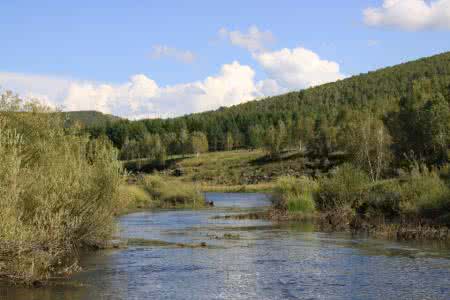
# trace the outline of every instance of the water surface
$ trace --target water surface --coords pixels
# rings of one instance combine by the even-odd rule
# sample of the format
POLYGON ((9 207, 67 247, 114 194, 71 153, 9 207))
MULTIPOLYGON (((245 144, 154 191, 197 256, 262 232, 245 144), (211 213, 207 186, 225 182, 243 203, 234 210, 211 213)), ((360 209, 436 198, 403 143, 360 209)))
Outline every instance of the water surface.
POLYGON ((190 246, 206 243, 205 247, 130 245, 127 249, 95 252, 83 257, 82 263, 84 270, 63 284, 37 289, 0 286, 0 299, 187 299, 450 299, 450 249, 430 243, 403 243, 355 237, 342 233, 328 233, 316 232, 311 224, 278 226, 266 221, 217 218, 224 215, 237 214, 250 209, 261 209, 271 203, 265 194, 232 194, 210 193, 206 196, 216 204, 214 209, 197 211, 183 210, 168 210, 134 213, 120 218, 121 238, 186 244, 190 246))

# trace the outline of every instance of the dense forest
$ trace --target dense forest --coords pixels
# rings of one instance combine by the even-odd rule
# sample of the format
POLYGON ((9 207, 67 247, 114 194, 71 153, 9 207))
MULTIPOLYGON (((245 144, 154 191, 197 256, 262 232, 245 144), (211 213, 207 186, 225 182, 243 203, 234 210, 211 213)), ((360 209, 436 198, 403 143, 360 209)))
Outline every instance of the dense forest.
MULTIPOLYGON (((339 81, 300 91, 249 102, 231 107, 169 119, 150 119, 134 121, 116 119, 94 124, 85 128, 93 138, 106 135, 121 152, 121 159, 152 158, 163 161, 167 154, 180 154, 207 151, 265 148, 272 157, 286 149, 305 149, 320 156, 326 156, 333 151, 342 150, 361 156, 365 150, 361 147, 364 141, 370 153, 388 150, 395 155, 397 163, 410 159, 418 159, 431 163, 445 163, 448 159, 450 116, 450 52, 352 77, 339 81)), ((388 159, 386 154, 384 161, 388 159)))

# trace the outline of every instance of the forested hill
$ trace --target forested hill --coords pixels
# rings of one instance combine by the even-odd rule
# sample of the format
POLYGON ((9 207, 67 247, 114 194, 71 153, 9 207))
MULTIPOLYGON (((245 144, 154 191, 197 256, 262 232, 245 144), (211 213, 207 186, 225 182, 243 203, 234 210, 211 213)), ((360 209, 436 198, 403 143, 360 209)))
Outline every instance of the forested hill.
POLYGON ((62 112, 64 118, 69 124, 80 123, 80 124, 88 127, 95 126, 107 126, 107 124, 112 123, 116 121, 122 120, 122 118, 108 114, 106 114, 96 111, 71 111, 69 112, 62 112))
MULTIPOLYGON (((301 142, 306 145, 314 137, 323 136, 329 145, 333 143, 340 130, 358 113, 367 113, 388 124, 389 113, 400 110, 402 98, 420 98, 424 101, 438 95, 449 101, 450 95, 450 52, 441 54, 390 67, 300 91, 267 98, 209 112, 199 113, 171 119, 158 119, 134 121, 122 121, 111 124, 106 127, 96 126, 89 129, 93 135, 107 134, 118 148, 131 141, 141 142, 145 134, 158 135, 169 153, 181 152, 180 146, 188 133, 199 132, 206 135, 210 151, 237 148, 258 148, 268 140, 270 134, 277 136, 280 131, 286 131, 286 141, 280 141, 281 144, 292 145, 301 142)), ((327 148, 333 148, 332 144, 327 148)))

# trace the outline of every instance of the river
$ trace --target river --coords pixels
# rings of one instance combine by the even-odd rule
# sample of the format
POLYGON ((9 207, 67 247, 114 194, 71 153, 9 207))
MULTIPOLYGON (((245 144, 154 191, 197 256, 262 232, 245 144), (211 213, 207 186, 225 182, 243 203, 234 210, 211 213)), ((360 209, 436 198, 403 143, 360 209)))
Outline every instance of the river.
POLYGON ((207 198, 214 201, 216 208, 204 210, 167 210, 133 213, 120 218, 121 238, 131 240, 127 249, 100 251, 84 255, 82 261, 83 270, 67 281, 36 289, 0 286, 0 299, 23 299, 32 300, 65 299, 75 300, 82 299, 450 299, 450 249, 431 243, 396 242, 352 236, 346 233, 332 233, 316 232, 312 224, 294 225, 277 225, 267 221, 220 218, 226 215, 237 214, 269 205, 269 198, 263 194, 233 194, 207 193, 207 198))

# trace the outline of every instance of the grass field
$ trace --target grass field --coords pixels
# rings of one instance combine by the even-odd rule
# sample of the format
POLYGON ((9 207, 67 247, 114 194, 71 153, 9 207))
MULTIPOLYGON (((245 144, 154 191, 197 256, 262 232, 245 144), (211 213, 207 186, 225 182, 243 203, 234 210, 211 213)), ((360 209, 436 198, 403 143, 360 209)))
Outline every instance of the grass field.
POLYGON ((265 191, 272 190, 276 179, 281 176, 292 176, 296 177, 313 175, 316 176, 325 172, 333 166, 340 163, 342 157, 338 155, 330 158, 331 162, 305 156, 305 154, 297 151, 287 151, 283 153, 279 159, 274 160, 268 159, 265 151, 261 150, 235 150, 233 151, 212 152, 202 154, 198 156, 181 157, 179 156, 169 158, 166 165, 166 169, 161 172, 166 176, 176 176, 183 181, 199 183, 204 191, 223 191, 227 192, 238 191, 248 192, 257 191, 265 191))
POLYGON ((304 169, 303 157, 295 153, 288 154, 280 160, 272 161, 266 159, 266 153, 261 150, 237 150, 233 151, 212 152, 199 155, 199 156, 182 157, 178 156, 169 158, 167 168, 161 172, 165 176, 176 177, 185 182, 193 182, 199 184, 203 191, 232 192, 244 192, 267 191, 272 190, 274 180, 279 176, 286 174, 290 174, 295 175, 301 173, 304 169))
POLYGON ((227 151, 203 153, 198 156, 194 155, 175 155, 168 158, 164 166, 156 165, 151 161, 144 159, 123 162, 124 166, 133 173, 156 173, 168 179, 176 179, 188 183, 194 183, 200 187, 202 191, 233 192, 271 191, 277 178, 281 176, 289 176, 318 175, 326 171, 330 167, 339 162, 339 156, 326 166, 322 160, 309 157, 298 151, 285 151, 278 160, 269 160, 264 150, 235 150, 227 151))

